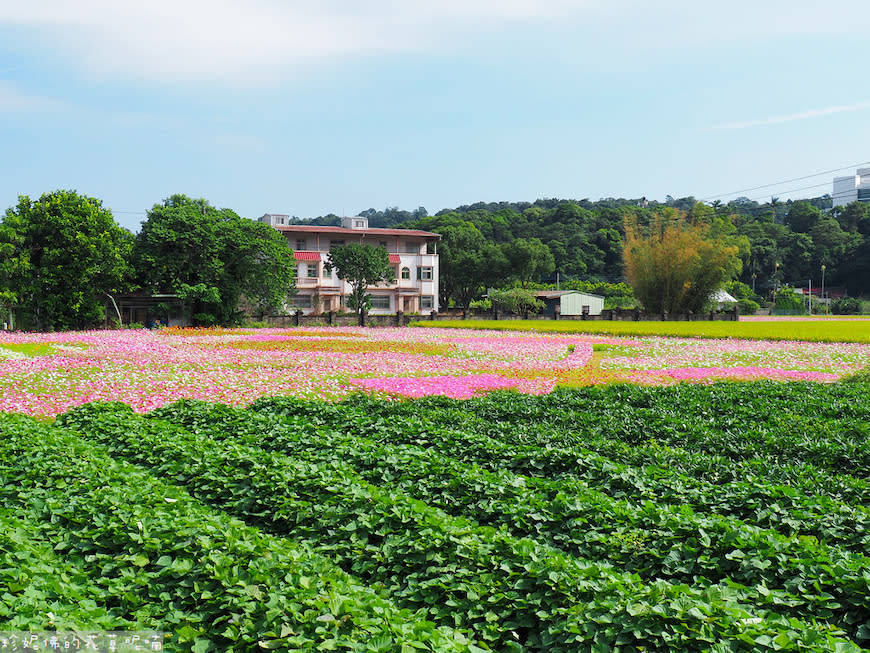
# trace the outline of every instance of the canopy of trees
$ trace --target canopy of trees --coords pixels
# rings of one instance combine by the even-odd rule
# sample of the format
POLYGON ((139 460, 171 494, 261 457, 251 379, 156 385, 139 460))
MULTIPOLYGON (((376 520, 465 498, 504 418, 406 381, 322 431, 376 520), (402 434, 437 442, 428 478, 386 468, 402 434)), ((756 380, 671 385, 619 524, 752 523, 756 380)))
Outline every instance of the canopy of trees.
POLYGON ((81 329, 102 322, 107 294, 127 290, 132 272, 130 257, 133 245, 133 235, 118 226, 109 210, 102 207, 100 200, 81 195, 71 190, 59 190, 42 195, 36 202, 25 196, 21 196, 16 207, 7 210, 0 226, 0 291, 5 301, 17 314, 19 326, 39 330, 81 329))
POLYGON ((364 323, 363 313, 370 308, 370 297, 367 291, 368 287, 382 283, 392 283, 395 279, 395 274, 387 250, 382 247, 352 243, 331 248, 328 254, 327 268, 336 270, 337 277, 350 283, 352 287, 352 293, 349 299, 349 307, 355 311, 359 318, 360 324, 364 323))
POLYGON ((204 325, 237 323, 241 317, 240 304, 244 300, 258 313, 283 306, 295 291, 295 260, 292 251, 283 235, 268 225, 241 218, 230 209, 217 209, 201 199, 195 200, 182 195, 173 195, 162 203, 154 205, 135 240, 135 263, 141 286, 152 292, 173 292, 191 303, 195 322, 204 325))

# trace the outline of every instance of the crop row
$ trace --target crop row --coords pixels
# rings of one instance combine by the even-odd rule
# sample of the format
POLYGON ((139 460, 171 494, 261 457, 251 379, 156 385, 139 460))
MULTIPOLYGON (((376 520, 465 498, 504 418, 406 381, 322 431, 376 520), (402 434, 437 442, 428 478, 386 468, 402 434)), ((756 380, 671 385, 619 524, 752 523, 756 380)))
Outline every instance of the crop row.
POLYGON ((489 422, 547 424, 564 430, 606 432, 609 437, 631 444, 639 444, 653 438, 664 444, 694 451, 717 454, 732 460, 767 459, 792 463, 809 463, 823 469, 866 477, 870 471, 870 401, 866 395, 866 384, 778 384, 770 382, 747 384, 722 383, 711 386, 684 384, 672 387, 606 386, 574 391, 561 391, 542 397, 519 396, 509 402, 485 398, 468 402, 465 411, 489 422))
POLYGON ((229 439, 214 440, 163 421, 136 416, 124 405, 88 405, 70 411, 58 421, 107 447, 113 454, 150 469, 153 473, 187 486, 195 497, 279 535, 315 542, 347 571, 367 582, 384 586, 393 600, 407 607, 424 608, 439 623, 472 629, 476 637, 498 650, 612 650, 618 646, 649 649, 709 650, 726 641, 716 650, 758 650, 802 647, 807 650, 855 649, 847 640, 836 641, 829 626, 806 623, 770 612, 762 604, 775 602, 777 593, 761 594, 751 608, 737 600, 746 597, 746 588, 723 585, 698 588, 660 581, 646 583, 607 564, 579 559, 531 539, 516 538, 504 531, 451 516, 403 494, 369 484, 339 460, 316 465, 229 439))
POLYGON ((697 514, 689 508, 613 499, 581 482, 528 477, 501 470, 493 472, 457 460, 432 449, 383 443, 368 437, 274 419, 252 411, 198 402, 179 402, 153 412, 149 418, 167 420, 215 440, 229 439, 322 464, 340 460, 367 482, 386 485, 454 515, 475 519, 478 523, 505 528, 519 536, 531 537, 583 558, 607 561, 650 580, 660 577, 676 582, 697 583, 700 577, 712 582, 733 581, 752 587, 781 588, 773 609, 794 616, 825 620, 854 634, 870 615, 870 559, 802 538, 791 538, 728 517, 697 514))
POLYGON ((401 610, 336 567, 330 560, 304 546, 265 534, 223 514, 203 507, 183 492, 128 464, 116 462, 100 448, 63 429, 44 426, 28 418, 0 414, 0 502, 4 506, 0 577, 7 581, 0 603, 0 629, 156 629, 172 634, 166 650, 235 650, 337 648, 345 650, 470 650, 465 636, 450 629, 438 629, 418 613, 401 610))
POLYGON ((541 397, 504 393, 462 402, 428 397, 412 404, 357 398, 343 403, 339 412, 358 409, 370 415, 445 418, 458 428, 483 428, 488 435, 509 428, 511 440, 527 444, 564 439, 582 442, 587 448, 631 465, 667 463, 716 483, 730 483, 748 474, 764 474, 769 480, 799 486, 804 490, 866 505, 870 500, 867 459, 870 416, 870 399, 867 384, 726 384, 709 386, 684 385, 664 388, 613 386, 569 390, 563 389, 541 397), (832 406, 842 412, 832 415, 832 406))
POLYGON ((866 506, 849 504, 826 497, 804 493, 798 488, 773 483, 757 477, 726 484, 716 484, 663 465, 637 467, 617 462, 578 443, 564 440, 556 444, 547 441, 548 427, 539 425, 540 443, 524 445, 514 433, 520 429, 509 423, 495 428, 481 420, 470 421, 457 414, 457 403, 441 399, 436 405, 452 406, 449 411, 421 410, 422 415, 414 415, 400 402, 375 402, 368 400, 332 406, 283 397, 260 399, 250 406, 255 411, 297 421, 301 429, 308 422, 325 426, 354 437, 366 437, 386 443, 415 445, 436 450, 467 464, 475 464, 492 471, 510 471, 527 476, 580 481, 615 498, 691 507, 698 512, 730 516, 762 528, 771 528, 790 536, 806 536, 858 552, 866 552, 870 543, 870 511, 866 506))

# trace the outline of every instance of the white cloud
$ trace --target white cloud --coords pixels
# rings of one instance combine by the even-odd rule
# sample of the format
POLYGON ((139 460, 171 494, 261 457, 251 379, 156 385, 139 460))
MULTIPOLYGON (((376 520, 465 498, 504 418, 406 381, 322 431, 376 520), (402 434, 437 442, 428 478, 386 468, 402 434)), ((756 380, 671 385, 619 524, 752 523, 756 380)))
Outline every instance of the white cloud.
POLYGON ((56 99, 29 93, 21 89, 15 84, 11 82, 0 80, 0 112, 13 112, 17 113, 41 111, 60 111, 70 109, 66 104, 56 99))
POLYGON ((744 129, 809 119, 839 113, 857 111, 870 108, 870 102, 861 102, 848 105, 839 105, 827 107, 822 109, 800 112, 753 120, 726 123, 702 128, 696 130, 702 132, 725 131, 744 129))
POLYGON ((475 35, 517 25, 546 39, 548 25, 576 27, 577 42, 612 43, 630 51, 642 47, 684 48, 744 38, 773 39, 780 35, 800 35, 826 31, 837 34, 864 26, 868 11, 849 0, 831 0, 823 5, 807 0, 770 0, 764 3, 736 0, 729 3, 699 3, 695 0, 663 0, 653 3, 637 0, 419 0, 183 0, 152 0, 134 3, 127 0, 38 0, 0 3, 0 26, 19 34, 18 48, 36 48, 91 75, 173 82, 217 82, 231 86, 276 80, 336 58, 421 51, 460 51, 473 46, 475 35))

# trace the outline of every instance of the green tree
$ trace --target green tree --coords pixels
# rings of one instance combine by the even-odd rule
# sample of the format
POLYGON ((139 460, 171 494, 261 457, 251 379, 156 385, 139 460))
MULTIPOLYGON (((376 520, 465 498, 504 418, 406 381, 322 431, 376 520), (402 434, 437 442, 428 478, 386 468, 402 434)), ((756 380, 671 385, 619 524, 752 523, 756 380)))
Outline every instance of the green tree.
POLYGON ((502 250, 509 265, 510 274, 518 280, 523 288, 526 288, 531 281, 537 281, 555 271, 555 263, 553 254, 548 247, 537 238, 518 238, 502 246, 502 250))
POLYGON ((136 269, 143 286, 153 291, 174 292, 189 302, 196 322, 205 325, 238 323, 243 313, 240 309, 243 302, 258 313, 281 308, 295 291, 295 261, 292 250, 282 234, 268 225, 241 218, 230 209, 216 209, 203 199, 194 200, 182 195, 173 195, 161 204, 155 204, 136 238, 136 269))
POLYGON ((625 226, 626 237, 624 255, 626 273, 635 295, 647 311, 673 313, 700 312, 706 307, 712 294, 740 271, 739 247, 727 236, 715 232, 721 228, 699 218, 691 222, 685 214, 675 209, 665 209, 662 213, 655 215, 647 228, 642 228, 635 219, 627 218, 625 226))
POLYGON ((498 310, 518 314, 527 319, 529 313, 536 313, 543 309, 545 305, 543 301, 538 299, 533 291, 522 288, 508 288, 510 289, 493 290, 488 294, 494 308, 498 310))
POLYGON ((486 240, 475 225, 467 221, 455 219, 435 229, 443 236, 438 246, 439 260, 439 283, 443 302, 452 299, 458 306, 468 307, 471 300, 478 296, 484 287, 489 284, 494 284, 500 280, 507 266, 507 262, 500 248, 486 240))
POLYGON ((395 281, 395 272, 389 260, 389 254, 385 248, 355 243, 330 248, 327 258, 327 268, 335 271, 338 278, 351 283, 352 289, 349 306, 356 312, 360 326, 364 324, 364 314, 370 306, 370 296, 367 291, 368 287, 384 283, 391 283, 395 281))
POLYGON ((0 288, 7 303, 18 313, 22 326, 43 330, 79 329, 99 324, 104 318, 104 304, 108 294, 128 290, 132 269, 130 264, 133 236, 116 223, 110 210, 103 208, 100 200, 81 195, 71 190, 58 190, 43 195, 36 202, 25 196, 20 196, 17 206, 7 210, 0 226, 0 288))

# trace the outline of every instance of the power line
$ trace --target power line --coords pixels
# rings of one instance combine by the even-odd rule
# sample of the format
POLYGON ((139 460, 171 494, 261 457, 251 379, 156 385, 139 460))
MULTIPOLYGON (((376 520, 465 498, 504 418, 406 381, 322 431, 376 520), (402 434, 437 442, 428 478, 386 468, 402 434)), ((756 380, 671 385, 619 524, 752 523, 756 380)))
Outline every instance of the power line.
MULTIPOLYGON (((762 189, 803 180, 844 170, 862 167, 860 166, 870 165, 870 162, 864 162, 856 164, 849 165, 839 168, 777 182, 717 195, 710 196, 705 198, 702 198, 698 201, 707 201, 723 197, 762 189)), ((786 191, 789 192, 795 192, 802 189, 796 189, 796 191, 786 191)))

